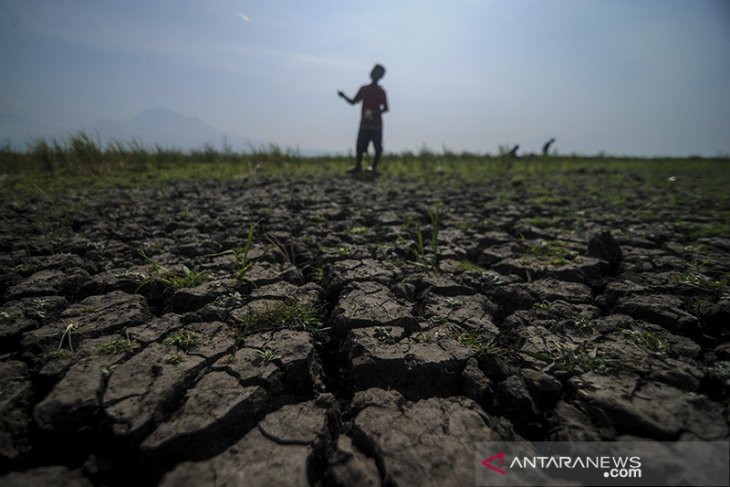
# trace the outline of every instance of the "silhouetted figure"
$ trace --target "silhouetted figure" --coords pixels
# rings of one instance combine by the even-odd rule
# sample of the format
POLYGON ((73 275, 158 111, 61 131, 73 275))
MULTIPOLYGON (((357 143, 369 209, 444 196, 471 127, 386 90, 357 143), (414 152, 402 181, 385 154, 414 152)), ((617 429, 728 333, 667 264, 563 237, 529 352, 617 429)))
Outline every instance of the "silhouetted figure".
POLYGON ((517 154, 517 150, 519 149, 519 145, 515 145, 508 153, 507 155, 512 158, 514 159, 518 159, 519 157, 517 154))
POLYGON ((382 114, 388 111, 388 105, 385 90, 377 83, 385 75, 385 69, 381 64, 376 64, 370 73, 371 83, 361 87, 353 99, 349 98, 342 91, 338 91, 338 95, 353 105, 362 101, 361 120, 356 145, 356 165, 352 172, 359 173, 362 169, 362 158, 372 140, 375 152, 371 169, 376 172, 382 153, 382 114))
POLYGON ((544 156, 548 156, 550 147, 555 141, 555 138, 552 138, 549 140, 543 145, 542 150, 542 155, 544 156))

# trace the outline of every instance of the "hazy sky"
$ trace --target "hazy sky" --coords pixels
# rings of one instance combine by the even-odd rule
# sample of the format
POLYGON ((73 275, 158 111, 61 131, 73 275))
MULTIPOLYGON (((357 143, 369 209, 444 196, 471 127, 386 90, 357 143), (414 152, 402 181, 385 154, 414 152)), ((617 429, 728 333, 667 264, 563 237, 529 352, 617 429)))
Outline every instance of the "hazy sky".
POLYGON ((373 63, 382 63, 388 71, 382 82, 392 110, 385 117, 385 151, 417 150, 424 144, 437 152, 444 148, 495 153, 499 144, 520 144, 524 151, 538 151, 545 139, 557 137, 556 148, 562 152, 650 155, 730 154, 730 0, 378 0, 350 2, 333 0, 0 0, 0 139, 14 127, 39 125, 64 131, 102 119, 129 119, 149 108, 166 108, 199 119, 233 136, 248 137, 287 146, 347 152, 353 146, 360 113, 335 95, 340 88, 352 96, 366 82, 373 63))

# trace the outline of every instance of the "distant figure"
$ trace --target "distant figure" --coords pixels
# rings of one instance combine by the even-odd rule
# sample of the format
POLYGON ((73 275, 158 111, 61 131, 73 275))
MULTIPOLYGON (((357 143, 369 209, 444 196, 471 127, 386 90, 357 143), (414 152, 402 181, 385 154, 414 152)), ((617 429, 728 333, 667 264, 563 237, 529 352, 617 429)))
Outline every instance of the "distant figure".
POLYGON ((362 101, 361 120, 356 145, 356 164, 351 172, 358 173, 362 171, 362 158, 372 140, 375 152, 371 170, 376 172, 382 153, 382 114, 388 111, 388 105, 385 90, 377 84, 385 73, 385 69, 381 64, 376 64, 370 73, 371 83, 360 88, 354 98, 350 98, 341 91, 337 94, 352 105, 362 101))
POLYGON ((542 150, 542 155, 546 157, 547 156, 549 155, 549 149, 551 145, 555 142, 555 138, 552 138, 549 140, 543 145, 542 150))
POLYGON ((517 154, 517 150, 519 149, 519 145, 516 145, 506 154, 510 157, 514 159, 519 159, 519 157, 517 154))

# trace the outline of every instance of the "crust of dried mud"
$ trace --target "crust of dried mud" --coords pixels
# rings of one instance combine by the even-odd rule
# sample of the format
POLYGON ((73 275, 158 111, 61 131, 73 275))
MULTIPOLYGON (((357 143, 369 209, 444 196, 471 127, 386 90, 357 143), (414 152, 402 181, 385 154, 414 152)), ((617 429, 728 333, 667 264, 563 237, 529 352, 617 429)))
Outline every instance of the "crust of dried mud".
MULTIPOLYGON (((427 183, 411 180, 362 181, 334 176, 315 180, 239 180, 224 182, 179 182, 151 188, 8 198, 2 205, 0 304, 0 482, 4 485, 224 485, 472 485, 475 441, 505 440, 728 439, 730 375, 730 299, 720 279, 730 271, 730 239, 716 237, 694 240, 662 222, 641 220, 631 206, 648 195, 630 192, 620 208, 555 186, 538 207, 523 184, 512 181, 427 183), (253 317, 283 309, 313 310, 319 322, 250 327, 253 317), (250 223, 255 224, 253 244, 242 263, 250 223), (197 282, 176 283, 171 276, 197 276, 197 282), (438 242, 432 246, 435 210, 438 214, 438 242)), ((669 208, 664 215, 699 225, 707 221, 702 208, 669 208)))

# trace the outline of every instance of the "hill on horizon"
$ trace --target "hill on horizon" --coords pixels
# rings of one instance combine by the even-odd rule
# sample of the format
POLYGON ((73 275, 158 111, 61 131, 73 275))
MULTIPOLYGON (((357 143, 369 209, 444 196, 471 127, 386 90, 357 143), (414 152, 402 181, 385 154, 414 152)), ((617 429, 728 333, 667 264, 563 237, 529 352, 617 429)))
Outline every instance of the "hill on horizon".
POLYGON ((154 108, 142 112, 131 119, 125 120, 102 120, 82 129, 99 137, 104 145, 113 140, 125 142, 134 140, 146 146, 173 147, 184 150, 199 149, 207 144, 219 148, 223 147, 224 141, 235 150, 240 150, 252 144, 250 140, 238 137, 231 137, 195 117, 189 117, 165 108, 154 108))
MULTIPOLYGON (((114 140, 125 143, 137 142, 144 147, 152 149, 158 146, 186 151, 203 149, 207 145, 219 150, 229 149, 235 152, 249 152, 255 149, 267 149, 271 143, 236 135, 232 135, 209 125, 197 117, 190 117, 166 108, 152 108, 141 112, 130 119, 106 119, 87 124, 72 126, 62 123, 56 123, 37 116, 29 117, 21 116, 5 117, 6 123, 0 125, 0 143, 8 143, 19 151, 28 148, 35 140, 42 139, 62 141, 77 133, 82 132, 87 134, 104 146, 114 140)), ((303 156, 316 156, 332 153, 330 151, 307 148, 295 148, 303 156)))

